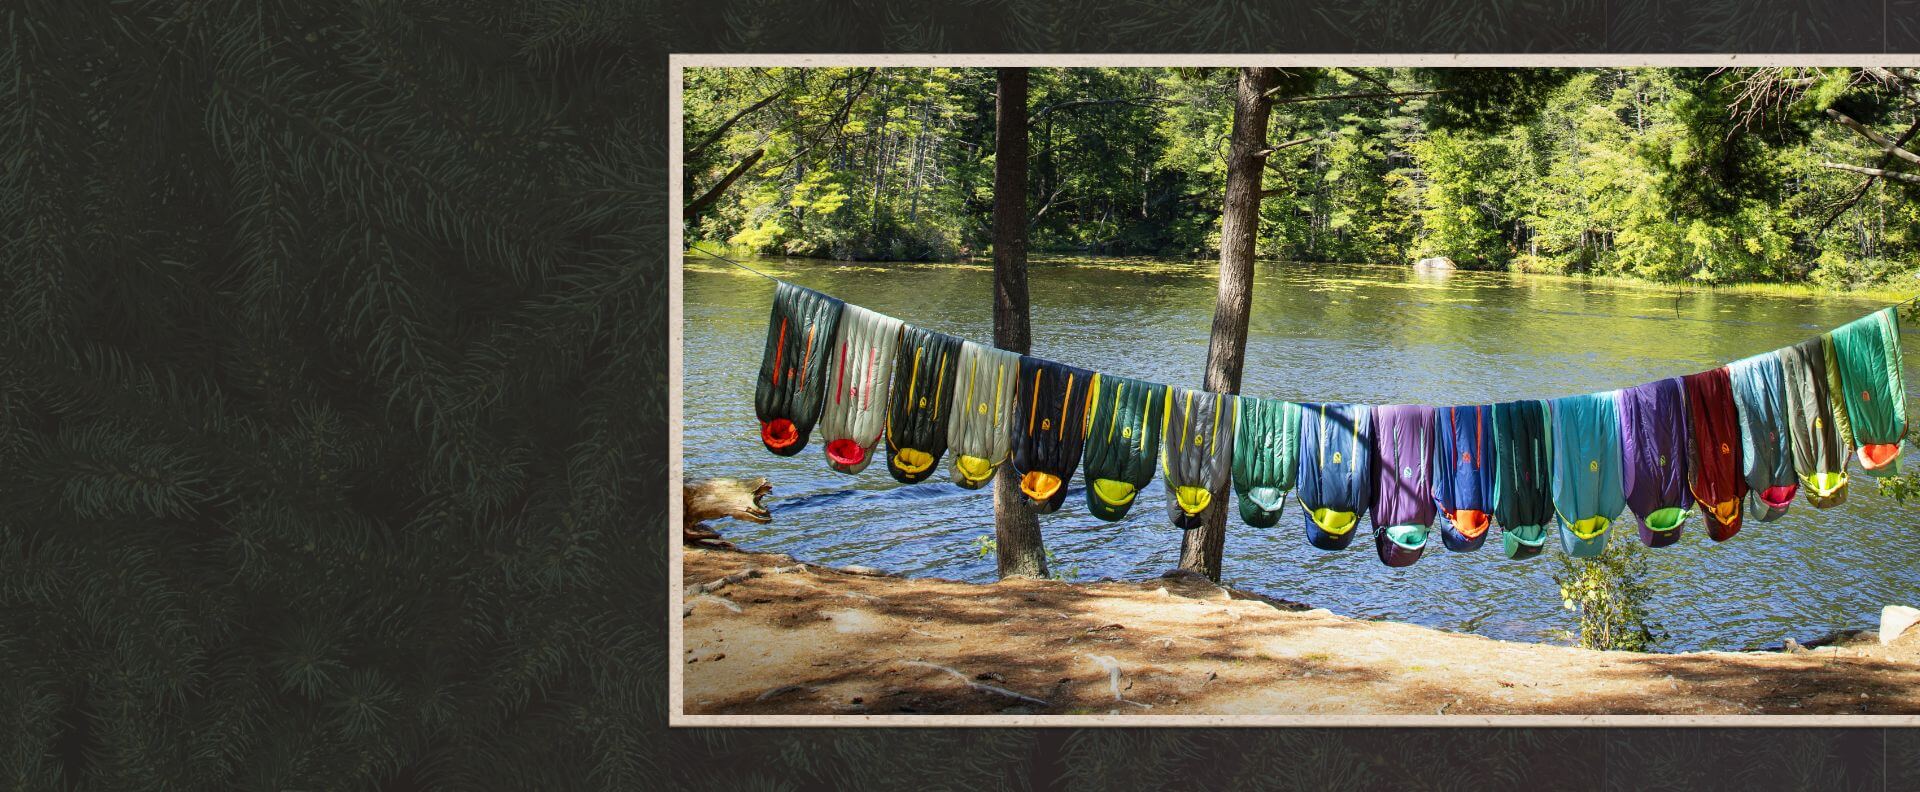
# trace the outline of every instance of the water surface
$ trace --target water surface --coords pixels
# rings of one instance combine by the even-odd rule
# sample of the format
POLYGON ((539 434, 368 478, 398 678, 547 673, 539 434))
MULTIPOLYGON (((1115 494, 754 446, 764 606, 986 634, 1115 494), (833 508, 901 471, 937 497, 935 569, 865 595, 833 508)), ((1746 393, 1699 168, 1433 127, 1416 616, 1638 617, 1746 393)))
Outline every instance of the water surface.
MULTIPOLYGON (((1414 274, 1405 267, 1259 263, 1242 393, 1305 401, 1472 404, 1608 390, 1695 371, 1786 345, 1880 307, 1852 299, 1664 292, 1501 273, 1414 274)), ((684 455, 687 477, 764 476, 775 484, 771 525, 727 524, 721 530, 743 546, 828 564, 860 564, 912 575, 990 582, 995 562, 978 554, 975 541, 992 534, 991 493, 959 489, 942 476, 918 485, 898 485, 876 464, 857 477, 829 471, 817 440, 795 458, 773 457, 759 443, 752 398, 773 283, 733 267, 690 253, 685 270, 684 455)), ((1694 517, 1681 544, 1649 553, 1659 594, 1651 608, 1669 635, 1662 650, 1740 649, 1875 624, 1881 605, 1920 601, 1920 509, 1879 498, 1870 479, 1856 473, 1847 505, 1821 512, 1797 501, 1788 517, 1770 525, 1751 521, 1729 543, 1712 544, 1694 517)), ((1307 546, 1296 502, 1275 529, 1254 529, 1230 519, 1223 582, 1361 617, 1378 617, 1511 640, 1548 641, 1572 624, 1552 580, 1557 542, 1540 559, 1507 561, 1494 538, 1478 553, 1449 553, 1435 541, 1418 565, 1395 570, 1378 563, 1368 534, 1340 553, 1307 546)), ((1080 257, 1035 260, 1031 270, 1033 354, 1096 370, 1196 388, 1200 384, 1215 297, 1214 263, 1080 257)), ((991 340, 991 270, 989 264, 850 263, 794 259, 748 259, 756 268, 910 322, 977 340, 991 340)), ((1066 508, 1040 520, 1056 568, 1084 580, 1149 578, 1176 566, 1181 534, 1166 522, 1161 484, 1146 487, 1127 520, 1109 524, 1087 515, 1077 476, 1066 508)), ((1629 516, 1615 540, 1635 541, 1629 516)))

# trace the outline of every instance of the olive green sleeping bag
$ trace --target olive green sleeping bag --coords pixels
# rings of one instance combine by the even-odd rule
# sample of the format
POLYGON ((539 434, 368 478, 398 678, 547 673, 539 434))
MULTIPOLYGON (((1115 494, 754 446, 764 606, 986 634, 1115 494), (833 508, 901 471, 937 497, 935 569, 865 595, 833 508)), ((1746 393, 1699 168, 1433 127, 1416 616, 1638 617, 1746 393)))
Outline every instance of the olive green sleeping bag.
POLYGON ((1169 517, 1175 526, 1187 530, 1200 527, 1208 510, 1225 498, 1230 484, 1236 401, 1235 396, 1196 389, 1170 388, 1167 393, 1163 432, 1162 465, 1168 496, 1169 517))
POLYGON ((896 354, 887 423, 888 472, 895 480, 909 484, 921 482, 932 476, 947 447, 948 423, 953 412, 950 405, 961 340, 954 336, 906 325, 896 354))
POLYGON ((1848 475, 1846 465, 1850 451, 1834 412, 1823 337, 1815 337, 1776 351, 1781 364, 1785 390, 1785 406, 1795 470, 1808 503, 1823 509, 1841 505, 1847 498, 1848 475))
POLYGON ((1905 393, 1897 314, 1888 307, 1830 332, 1852 436, 1857 448, 1858 459, 1867 474, 1878 477, 1897 475, 1902 442, 1906 436, 1905 393))
POLYGON ((1161 425, 1167 386, 1125 377, 1096 373, 1090 386, 1088 428, 1083 461, 1087 504, 1090 512, 1100 519, 1111 522, 1124 517, 1141 489, 1151 481, 1161 445, 1161 425))
POLYGON ((962 341, 960 348, 951 401, 955 410, 949 421, 947 445, 952 454, 951 475, 953 482, 966 489, 978 489, 986 485, 1010 455, 1014 407, 1020 356, 1016 353, 987 346, 971 341, 962 341))
POLYGON ((1232 478, 1241 520, 1250 526, 1264 528, 1275 526, 1282 515, 1287 495, 1294 487, 1298 469, 1298 437, 1301 409, 1299 404, 1284 400, 1239 396, 1233 450, 1232 478))

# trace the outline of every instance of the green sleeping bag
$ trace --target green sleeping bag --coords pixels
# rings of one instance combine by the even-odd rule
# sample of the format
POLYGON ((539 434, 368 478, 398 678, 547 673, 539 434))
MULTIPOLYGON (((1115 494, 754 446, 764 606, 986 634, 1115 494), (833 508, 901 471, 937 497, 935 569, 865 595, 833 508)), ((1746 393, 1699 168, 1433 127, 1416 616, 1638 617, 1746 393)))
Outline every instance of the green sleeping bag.
POLYGON ((1829 333, 1842 388, 1841 392, 1859 462, 1867 474, 1880 477, 1897 474, 1902 442, 1906 436, 1905 393, 1897 314, 1888 307, 1839 328, 1829 333))
POLYGON ((1161 426, 1167 385, 1106 374, 1095 374, 1090 387, 1088 429, 1083 462, 1087 504, 1090 512, 1100 519, 1111 522, 1124 518, 1141 489, 1151 481, 1161 444, 1161 426))
POLYGON ((1287 493, 1294 488, 1297 474, 1298 434, 1301 411, 1300 404, 1283 400, 1240 396, 1233 449, 1232 476, 1242 522, 1254 527, 1273 527, 1281 517, 1287 493))
POLYGON ((932 476, 947 447, 949 424, 953 411, 950 404, 961 344, 960 338, 905 324, 896 352, 886 425, 889 474, 897 481, 909 484, 921 482, 932 476))

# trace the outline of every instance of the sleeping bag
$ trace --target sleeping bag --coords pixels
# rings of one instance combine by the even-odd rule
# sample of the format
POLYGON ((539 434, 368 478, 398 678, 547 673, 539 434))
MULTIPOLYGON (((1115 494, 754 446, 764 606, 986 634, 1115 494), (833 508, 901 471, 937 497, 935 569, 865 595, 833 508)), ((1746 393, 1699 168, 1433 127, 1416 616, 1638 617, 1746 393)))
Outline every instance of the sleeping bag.
POLYGON ((1372 410, 1372 429, 1374 440, 1372 495, 1371 513, 1377 554, 1382 562, 1391 567, 1403 567, 1415 563, 1422 555, 1430 534, 1436 507, 1432 489, 1431 465, 1435 420, 1435 408, 1419 405, 1378 406, 1372 410))
POLYGON ((1365 405, 1337 403, 1301 404, 1296 496, 1302 505, 1309 544, 1325 550, 1342 550, 1351 543, 1355 526, 1370 506, 1371 462, 1370 408, 1365 405))
POLYGON ((830 468, 840 472, 857 475, 871 463, 873 448, 883 436, 892 371, 903 324, 900 320, 854 305, 847 305, 841 313, 825 408, 820 423, 830 468))
POLYGON ((1217 503, 1223 505, 1230 485, 1236 399, 1231 395, 1196 389, 1167 388, 1163 425, 1162 465, 1168 496, 1168 513, 1173 524, 1184 530, 1196 529, 1203 523, 1206 511, 1217 503))
POLYGON ((1756 518, 1763 522, 1771 522, 1785 515, 1798 489, 1786 409, 1786 387, 1782 366, 1777 354, 1767 353, 1734 362, 1728 366, 1741 435, 1744 480, 1754 497, 1751 502, 1756 518))
POLYGON ((1150 482, 1160 453, 1161 432, 1167 386, 1109 374, 1095 374, 1091 383, 1088 410, 1088 428, 1084 454, 1087 505, 1093 516, 1106 521, 1117 521, 1124 517, 1140 491, 1150 482))
POLYGON ((1537 400, 1521 400, 1493 405, 1491 409, 1494 471, 1492 497, 1493 517, 1500 527, 1504 554, 1511 559, 1531 558, 1542 552, 1554 512, 1551 485, 1552 464, 1547 404, 1537 400))
POLYGON ((1869 476, 1883 477, 1897 474, 1902 442, 1906 435, 1906 395, 1897 315, 1893 308, 1886 308, 1836 329, 1830 333, 1852 436, 1862 468, 1869 476))
POLYGON ((803 450, 822 412, 836 331, 845 303, 816 291, 779 281, 773 299, 766 344, 756 389, 755 404, 763 445, 775 455, 791 456, 803 450))
POLYGON ((1288 492, 1294 488, 1298 469, 1297 459, 1298 449, 1297 436, 1301 414, 1299 403, 1239 395, 1234 446, 1233 479, 1241 519, 1250 526, 1264 528, 1276 525, 1282 513, 1288 492))
POLYGON ((1846 465, 1851 452, 1832 413, 1834 401, 1830 393, 1823 339, 1816 336, 1776 352, 1783 372, 1786 411, 1796 474, 1810 504, 1822 509, 1831 508, 1845 503, 1848 480, 1846 465))
POLYGON ((1734 403, 1729 371, 1722 367, 1684 377, 1692 436, 1691 491, 1705 517, 1709 537, 1716 542, 1728 540, 1741 529, 1742 505, 1747 493, 1737 409, 1734 403))
POLYGON ((947 444, 952 453, 951 476, 954 483, 966 489, 978 489, 987 484, 1010 455, 1013 432, 1014 397, 1017 390, 1020 354, 983 345, 970 341, 961 341, 951 400, 955 410, 949 421, 947 444))
POLYGON ((1611 524, 1626 507, 1622 483, 1622 459, 1617 409, 1618 391, 1557 398, 1550 402, 1553 491, 1563 549, 1570 557, 1595 558, 1604 552, 1611 524))
POLYGON ((1445 518, 1440 537, 1447 549, 1458 552, 1477 550, 1483 545, 1491 520, 1492 477, 1490 410, 1488 406, 1456 406, 1436 409, 1433 469, 1433 491, 1438 508, 1445 518))
POLYGON ((896 354, 887 423, 888 471, 895 480, 909 484, 921 482, 932 476, 947 447, 949 421, 953 411, 950 402, 961 342, 957 337, 906 325, 896 354))
POLYGON ((1039 513, 1052 513, 1061 507, 1068 492, 1068 483, 1080 462, 1086 430, 1086 408, 1093 372, 1059 363, 1023 355, 1019 363, 1019 383, 1014 420, 1013 460, 1014 472, 1020 476, 1020 489, 1039 513))
POLYGON ((1690 440, 1684 380, 1672 377, 1619 391, 1618 410, 1623 463, 1622 480, 1626 503, 1637 520, 1640 540, 1649 547, 1665 547, 1678 541, 1690 505, 1688 451, 1690 440))

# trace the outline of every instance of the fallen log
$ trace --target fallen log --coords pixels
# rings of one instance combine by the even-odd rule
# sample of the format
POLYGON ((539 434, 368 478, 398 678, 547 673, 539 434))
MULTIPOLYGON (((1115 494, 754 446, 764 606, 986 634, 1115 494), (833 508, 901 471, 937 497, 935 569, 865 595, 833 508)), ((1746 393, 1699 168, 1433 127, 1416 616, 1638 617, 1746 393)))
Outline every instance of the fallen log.
POLYGON ((718 531, 705 524, 708 520, 730 518, 764 524, 772 521, 771 515, 761 502, 773 489, 765 478, 740 479, 720 478, 690 482, 683 485, 683 543, 688 544, 703 544, 731 548, 732 544, 721 539, 718 531))

